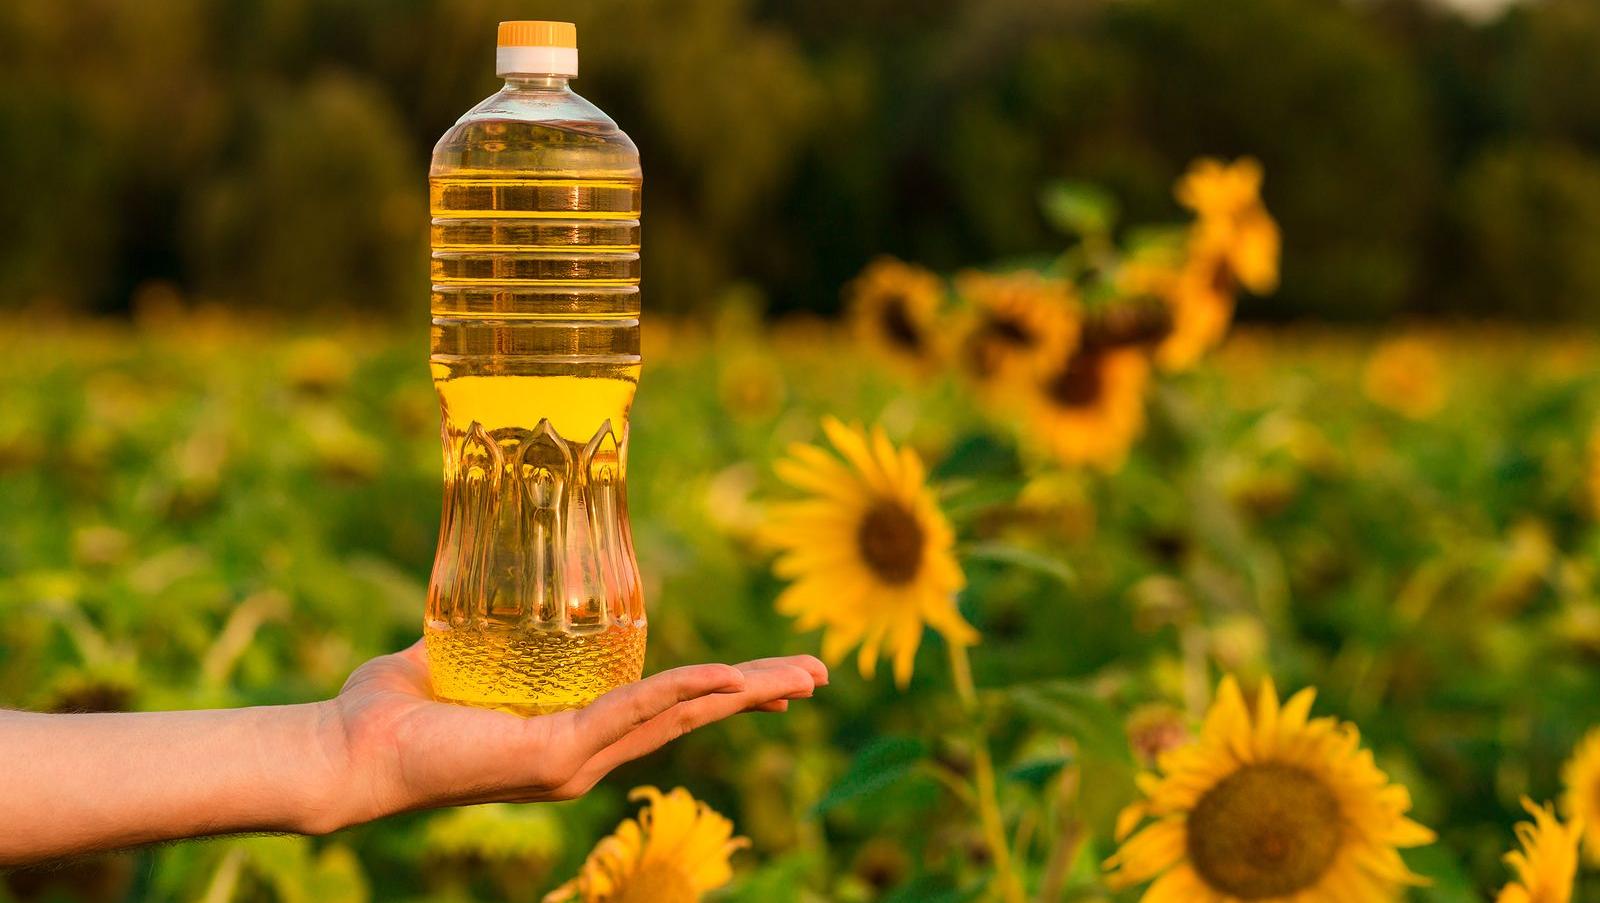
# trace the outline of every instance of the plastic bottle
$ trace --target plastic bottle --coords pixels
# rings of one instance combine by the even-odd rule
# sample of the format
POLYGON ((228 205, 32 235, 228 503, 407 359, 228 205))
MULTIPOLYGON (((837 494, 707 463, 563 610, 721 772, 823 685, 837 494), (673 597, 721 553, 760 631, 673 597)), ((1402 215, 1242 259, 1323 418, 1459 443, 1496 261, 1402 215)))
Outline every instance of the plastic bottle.
POLYGON ((625 487, 629 412, 639 376, 639 260, 641 175, 636 147, 609 117, 568 87, 577 70, 576 28, 561 22, 503 22, 499 29, 497 69, 505 87, 467 112, 436 144, 430 169, 432 374, 441 402, 444 457, 444 509, 424 628, 435 695, 442 699, 533 715, 579 706, 641 675, 647 626, 627 515, 625 487))

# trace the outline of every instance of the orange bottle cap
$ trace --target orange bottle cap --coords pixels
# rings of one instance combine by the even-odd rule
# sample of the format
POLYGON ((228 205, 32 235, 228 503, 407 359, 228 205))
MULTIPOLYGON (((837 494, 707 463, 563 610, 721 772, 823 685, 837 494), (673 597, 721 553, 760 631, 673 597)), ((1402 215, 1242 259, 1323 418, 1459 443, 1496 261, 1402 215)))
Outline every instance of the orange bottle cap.
POLYGON ((572 22, 526 20, 522 21, 505 21, 498 24, 498 47, 527 46, 559 47, 576 49, 576 27, 572 22))
POLYGON ((522 21, 507 21, 499 23, 496 58, 496 71, 498 75, 551 75, 563 77, 575 77, 578 73, 578 56, 575 24, 568 22, 526 20, 522 21))

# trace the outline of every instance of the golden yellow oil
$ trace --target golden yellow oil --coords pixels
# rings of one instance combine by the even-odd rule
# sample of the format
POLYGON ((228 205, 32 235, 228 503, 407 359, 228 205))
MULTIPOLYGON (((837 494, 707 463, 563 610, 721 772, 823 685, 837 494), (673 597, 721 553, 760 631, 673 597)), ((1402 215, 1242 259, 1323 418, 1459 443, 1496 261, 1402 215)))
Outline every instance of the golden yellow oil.
POLYGON ((532 715, 578 706, 641 675, 647 629, 626 507, 627 421, 641 367, 638 353, 640 181, 636 150, 613 123, 555 79, 516 80, 459 121, 436 146, 430 177, 432 260, 432 375, 441 402, 445 503, 424 628, 435 695, 442 699, 532 715))
POLYGON ((528 715, 544 714, 585 705, 614 688, 638 679, 642 670, 647 628, 643 625, 636 627, 614 625, 592 636, 540 631, 521 633, 498 630, 424 630, 432 671, 435 695, 440 699, 528 715))

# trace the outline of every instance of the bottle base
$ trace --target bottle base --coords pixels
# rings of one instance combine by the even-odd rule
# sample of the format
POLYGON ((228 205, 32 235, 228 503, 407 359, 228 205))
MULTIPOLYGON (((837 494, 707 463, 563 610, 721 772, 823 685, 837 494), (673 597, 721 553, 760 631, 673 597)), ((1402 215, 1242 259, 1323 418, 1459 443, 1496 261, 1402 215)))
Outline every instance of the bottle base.
POLYGON ((524 704, 473 699, 457 699, 435 694, 435 701, 453 704, 504 712, 524 718, 546 715, 583 708, 589 703, 544 705, 530 703, 524 704))
POLYGON ((609 691, 641 678, 647 631, 644 623, 611 626, 593 633, 569 633, 493 627, 440 627, 425 625, 424 634, 434 695, 441 701, 505 711, 525 717, 581 708, 609 691))

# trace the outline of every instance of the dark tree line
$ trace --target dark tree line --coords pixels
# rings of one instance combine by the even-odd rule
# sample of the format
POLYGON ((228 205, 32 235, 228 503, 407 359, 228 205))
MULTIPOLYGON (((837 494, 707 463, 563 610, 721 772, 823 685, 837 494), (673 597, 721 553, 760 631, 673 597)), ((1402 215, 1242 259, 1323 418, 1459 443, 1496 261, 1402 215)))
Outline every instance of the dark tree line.
POLYGON ((1600 61, 1600 5, 1590 0, 1533 1, 1489 22, 1468 21, 1421 0, 1122 0, 810 0, 591 0, 584 2, 298 0, 23 3, 0 7, 0 161, 7 211, 0 223, 0 304, 120 312, 155 287, 232 304, 296 311, 354 308, 419 313, 425 304, 425 165, 432 139, 492 87, 493 23, 501 18, 569 15, 579 23, 584 73, 576 87, 616 117, 641 145, 646 173, 646 297, 653 310, 700 311, 739 284, 760 289, 774 310, 834 310, 838 286, 874 255, 889 252, 942 269, 1049 252, 1060 245, 1038 209, 1039 188, 1062 177, 1103 182, 1122 199, 1126 223, 1176 218, 1168 186, 1192 156, 1255 154, 1267 167, 1266 197, 1285 230, 1284 288, 1246 315, 1368 319, 1402 312, 1600 319, 1600 61))

